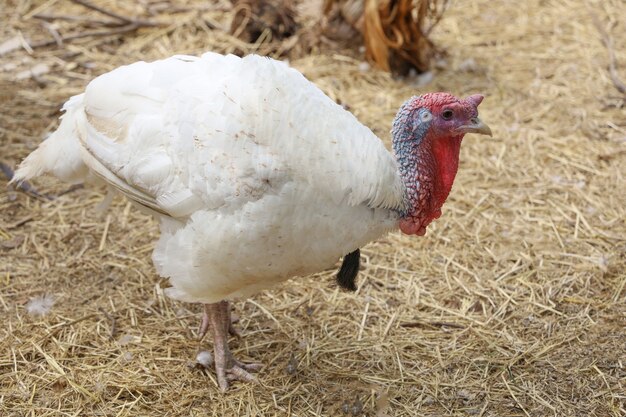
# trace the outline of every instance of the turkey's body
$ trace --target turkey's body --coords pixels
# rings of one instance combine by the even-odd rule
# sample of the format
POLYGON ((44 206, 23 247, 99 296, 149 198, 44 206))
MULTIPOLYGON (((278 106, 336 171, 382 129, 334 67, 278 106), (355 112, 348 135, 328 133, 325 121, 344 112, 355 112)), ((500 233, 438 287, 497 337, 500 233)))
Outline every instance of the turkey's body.
POLYGON ((396 224, 395 217, 383 209, 370 209, 364 206, 351 207, 350 211, 322 195, 304 193, 302 185, 296 183, 285 186, 274 195, 269 194, 228 214, 224 214, 214 210, 202 210, 195 213, 184 227, 178 227, 173 234, 162 228, 162 235, 152 257, 160 274, 169 277, 173 287, 168 290, 170 296, 188 301, 214 302, 227 298, 247 296, 290 277, 318 272, 333 265, 340 257, 377 238, 396 224), (295 205, 289 206, 288 201, 293 201, 295 205))
POLYGON ((162 232, 152 257, 159 274, 170 279, 169 295, 178 299, 205 303, 205 311, 199 331, 200 338, 211 328, 214 347, 214 363, 219 386, 225 391, 232 380, 252 381, 260 365, 237 362, 228 348, 228 334, 233 331, 227 298, 244 297, 290 277, 320 271, 347 254, 336 282, 353 290, 359 254, 356 249, 395 227, 408 234, 423 235, 430 222, 439 217, 457 171, 461 141, 466 133, 492 134, 490 129, 478 117, 477 107, 484 97, 476 94, 462 100, 447 93, 431 93, 408 99, 398 111, 392 127, 394 158, 373 133, 296 71, 279 62, 256 56, 241 58, 208 53, 199 58, 180 56, 150 63, 141 62, 119 68, 92 81, 83 94, 71 98, 64 106, 65 114, 59 128, 23 161, 12 180, 18 181, 49 173, 69 182, 102 181, 159 218, 162 232))
POLYGON ((83 95, 73 97, 65 106, 66 113, 58 130, 24 162, 16 175, 27 178, 47 171, 71 182, 95 176, 160 217, 162 234, 152 257, 160 275, 170 278, 169 296, 183 300, 209 303, 253 293, 292 276, 313 273, 333 265, 341 257, 397 226, 403 195, 402 182, 398 176, 396 161, 375 135, 300 74, 279 62, 256 56, 242 58, 208 53, 200 58, 181 56, 151 63, 138 62, 103 75, 91 82, 83 95))

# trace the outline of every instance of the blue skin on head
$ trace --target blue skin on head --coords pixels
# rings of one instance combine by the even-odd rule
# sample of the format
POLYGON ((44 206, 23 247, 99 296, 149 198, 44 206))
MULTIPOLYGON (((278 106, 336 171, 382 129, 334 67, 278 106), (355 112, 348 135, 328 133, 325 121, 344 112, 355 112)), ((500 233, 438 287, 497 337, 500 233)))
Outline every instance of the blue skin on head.
POLYGON ((418 164, 422 163, 418 149, 429 129, 432 122, 432 115, 428 109, 424 108, 416 108, 415 102, 418 97, 413 97, 404 103, 398 112, 392 126, 392 144, 394 152, 398 162, 400 174, 405 181, 406 188, 404 198, 404 207, 398 212, 402 217, 415 214, 416 202, 420 200, 420 190, 421 186, 417 169, 418 164))

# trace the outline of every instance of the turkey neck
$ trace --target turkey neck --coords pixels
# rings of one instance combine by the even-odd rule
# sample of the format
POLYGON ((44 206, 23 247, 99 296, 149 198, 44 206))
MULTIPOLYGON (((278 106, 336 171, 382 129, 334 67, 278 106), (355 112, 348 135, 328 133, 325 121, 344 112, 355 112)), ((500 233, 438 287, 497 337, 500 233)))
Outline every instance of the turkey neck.
POLYGON ((435 138, 426 133, 421 139, 402 135, 394 135, 393 145, 399 167, 399 173, 405 186, 404 193, 404 209, 401 213, 399 225, 402 232, 410 234, 424 235, 428 224, 441 215, 441 208, 445 202, 450 192, 458 169, 459 155, 462 136, 446 137, 439 137, 435 138))
POLYGON ((440 138, 432 143, 432 153, 434 156, 434 161, 436 165, 432 200, 435 206, 440 210, 447 198, 450 192, 456 175, 458 170, 459 158, 462 137, 440 138))

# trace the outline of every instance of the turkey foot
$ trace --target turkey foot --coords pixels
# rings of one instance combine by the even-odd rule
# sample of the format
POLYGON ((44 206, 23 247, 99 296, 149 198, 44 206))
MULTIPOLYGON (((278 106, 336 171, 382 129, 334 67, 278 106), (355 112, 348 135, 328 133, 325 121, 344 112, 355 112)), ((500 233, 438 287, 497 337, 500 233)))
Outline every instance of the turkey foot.
POLYGON ((249 372, 255 372, 261 369, 262 365, 258 363, 248 364, 244 364, 236 360, 232 355, 228 346, 228 334, 233 332, 233 327, 230 312, 230 307, 228 301, 221 301, 221 302, 210 304, 205 304, 205 310, 200 330, 200 337, 207 333, 208 328, 210 327, 213 335, 214 343, 214 360, 218 383, 222 391, 226 391, 229 386, 229 382, 236 380, 251 382, 256 382, 256 378, 249 372))

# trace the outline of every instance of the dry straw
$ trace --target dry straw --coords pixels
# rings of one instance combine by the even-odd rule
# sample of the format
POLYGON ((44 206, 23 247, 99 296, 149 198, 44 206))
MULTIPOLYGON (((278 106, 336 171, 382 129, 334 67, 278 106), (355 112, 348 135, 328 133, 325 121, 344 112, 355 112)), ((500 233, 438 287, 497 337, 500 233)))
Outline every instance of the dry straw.
POLYGON ((433 35, 434 43, 448 51, 446 62, 438 62, 431 81, 426 77, 398 79, 368 68, 358 50, 332 49, 322 41, 306 55, 287 39, 246 43, 229 34, 233 8, 228 1, 95 1, 108 15, 68 0, 29 1, 5 0, 0 35, 0 136, 3 161, 13 166, 56 126, 60 105, 97 75, 127 62, 202 51, 279 53, 335 99, 345 105, 387 142, 394 111, 407 97, 424 91, 447 90, 462 95, 479 92, 486 95, 480 114, 495 131, 494 139, 466 138, 458 178, 442 216, 423 239, 393 234, 363 248, 364 264, 356 295, 335 289, 332 270, 296 280, 235 305, 244 337, 230 342, 239 358, 266 363, 258 385, 236 384, 226 395, 218 391, 213 373, 194 363, 197 354, 211 345, 194 339, 201 307, 165 299, 149 258, 158 232, 155 223, 118 198, 103 216, 95 212, 105 190, 71 188, 47 177, 33 182, 41 197, 3 188, 0 197, 0 416, 206 416, 360 416, 625 416, 626 299, 626 124, 624 95, 614 82, 626 79, 626 7, 621 0, 512 2, 503 0, 453 1, 433 35))

